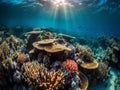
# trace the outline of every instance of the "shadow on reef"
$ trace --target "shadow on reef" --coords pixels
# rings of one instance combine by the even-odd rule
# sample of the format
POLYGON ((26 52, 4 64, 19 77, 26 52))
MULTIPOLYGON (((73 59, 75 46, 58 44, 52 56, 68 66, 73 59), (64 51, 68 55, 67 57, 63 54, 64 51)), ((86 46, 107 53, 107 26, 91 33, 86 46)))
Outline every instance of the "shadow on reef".
POLYGON ((105 81, 109 77, 110 65, 112 68, 112 64, 116 64, 118 69, 119 68, 120 50, 120 40, 116 38, 112 37, 108 39, 102 37, 93 42, 93 41, 87 45, 88 41, 85 45, 81 45, 79 40, 77 43, 76 37, 70 36, 69 35, 52 32, 52 30, 48 30, 47 28, 33 28, 31 31, 31 28, 27 28, 27 32, 22 32, 25 30, 22 28, 17 28, 12 28, 12 33, 9 27, 3 26, 1 26, 0 29, 0 83, 0 89, 3 90, 86 90, 91 86, 105 81), (14 34, 16 35, 10 35, 12 34, 10 33, 14 34), (22 29, 21 33, 20 31, 22 29))

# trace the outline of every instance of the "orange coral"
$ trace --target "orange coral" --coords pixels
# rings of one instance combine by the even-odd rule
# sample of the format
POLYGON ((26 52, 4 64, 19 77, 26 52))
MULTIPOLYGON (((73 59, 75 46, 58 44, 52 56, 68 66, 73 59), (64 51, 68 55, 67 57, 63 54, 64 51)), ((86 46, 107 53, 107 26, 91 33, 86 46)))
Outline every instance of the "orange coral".
POLYGON ((67 60, 63 62, 61 67, 65 74, 66 71, 68 74, 68 75, 72 76, 76 75, 78 71, 78 67, 77 63, 73 60, 67 60))
POLYGON ((41 87, 45 90, 58 90, 59 87, 63 87, 65 83, 64 84, 65 79, 64 81, 64 75, 62 71, 58 70, 59 71, 53 71, 45 73, 44 72, 42 76, 42 72, 41 75, 39 76, 41 76, 38 81, 39 87, 41 87))

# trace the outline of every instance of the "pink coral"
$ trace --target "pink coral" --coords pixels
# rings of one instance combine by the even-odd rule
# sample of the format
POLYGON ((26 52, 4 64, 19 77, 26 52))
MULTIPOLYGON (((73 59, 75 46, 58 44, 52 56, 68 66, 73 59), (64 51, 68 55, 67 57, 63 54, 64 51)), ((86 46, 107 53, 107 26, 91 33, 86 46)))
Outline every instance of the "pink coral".
POLYGON ((27 58, 26 54, 23 53, 19 55, 17 59, 17 62, 21 64, 25 63, 24 62, 27 58))
POLYGON ((76 75, 78 71, 78 67, 77 63, 73 60, 67 60, 63 62, 61 67, 65 75, 66 74, 72 76, 76 75))

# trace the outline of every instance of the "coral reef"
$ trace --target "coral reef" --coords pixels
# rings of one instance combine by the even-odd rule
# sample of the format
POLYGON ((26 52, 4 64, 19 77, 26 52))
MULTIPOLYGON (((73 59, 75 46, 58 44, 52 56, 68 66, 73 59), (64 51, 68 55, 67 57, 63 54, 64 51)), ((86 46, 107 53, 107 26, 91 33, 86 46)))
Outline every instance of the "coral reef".
POLYGON ((104 61, 108 60, 106 61, 111 62, 112 62, 113 65, 114 63, 117 68, 120 68, 119 63, 120 65, 120 40, 114 37, 111 37, 109 40, 109 46, 106 50, 104 55, 103 56, 104 61))
MULTIPOLYGON (((109 76, 110 67, 109 69, 110 61, 119 67, 120 59, 119 55, 120 51, 120 44, 119 39, 113 38, 109 40, 109 46, 104 55, 104 51, 103 48, 106 49, 107 45, 108 45, 107 40, 103 39, 105 38, 100 38, 99 42, 106 42, 105 47, 101 47, 102 48, 98 47, 103 44, 95 42, 89 44, 89 45, 95 43, 95 44, 90 46, 93 48, 91 48, 87 46, 80 45, 80 43, 73 41, 77 38, 64 34, 61 34, 52 32, 51 29, 45 28, 34 28, 33 31, 28 32, 25 34, 25 38, 21 39, 13 35, 9 35, 9 37, 4 37, 3 33, 5 32, 1 31, 0 36, 1 39, 0 42, 0 89, 6 90, 10 88, 12 90, 16 90, 16 88, 26 89, 33 90, 37 90, 41 89, 46 90, 87 90, 88 86, 99 84, 97 83, 104 82, 109 76), (3 87, 7 85, 7 88, 3 87)), ((86 41, 87 44, 90 41, 86 41)), ((116 79, 116 83, 120 83, 117 81, 116 79)))
POLYGON ((4 68, 9 69, 9 65, 11 68, 13 63, 14 65, 14 61, 21 52, 22 50, 21 51, 22 41, 21 40, 17 38, 12 35, 6 39, 7 40, 3 42, 0 46, 0 59, 4 67, 4 68))

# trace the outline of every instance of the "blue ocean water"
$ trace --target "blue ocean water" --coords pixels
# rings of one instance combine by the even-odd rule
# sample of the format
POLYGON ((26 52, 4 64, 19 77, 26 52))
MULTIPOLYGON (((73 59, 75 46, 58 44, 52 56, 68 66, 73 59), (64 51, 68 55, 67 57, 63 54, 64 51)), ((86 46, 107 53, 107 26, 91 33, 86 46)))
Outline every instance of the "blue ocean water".
POLYGON ((115 36, 119 37, 120 35, 120 1, 118 0, 67 0, 69 1, 69 5, 56 7, 55 5, 51 4, 50 5, 50 1, 57 1, 55 0, 1 0, 0 3, 0 24, 3 24, 11 26, 16 26, 14 25, 23 26, 42 27, 46 27, 53 28, 59 32, 75 35, 81 35, 102 36, 115 36))
MULTIPOLYGON (((56 32, 63 33, 74 36, 79 38, 84 37, 86 38, 90 36, 91 37, 110 36, 114 36, 115 37, 120 38, 120 0, 0 0, 0 25, 6 25, 10 27, 14 27, 15 26, 19 28, 19 27, 42 27, 51 28, 56 32), (63 1, 67 1, 66 3, 63 1)), ((87 90, 114 90, 114 81, 117 76, 119 72, 118 70, 112 68, 112 70, 110 72, 110 77, 107 81, 96 86, 91 87, 87 90), (105 86, 106 82, 111 82, 109 83, 108 84, 106 88, 105 86)), ((20 28, 19 31, 20 32, 27 32, 25 31, 20 31, 20 28)), ((67 72, 64 73, 67 75, 67 72)), ((84 41, 83 39, 83 43, 85 43, 84 41)))

